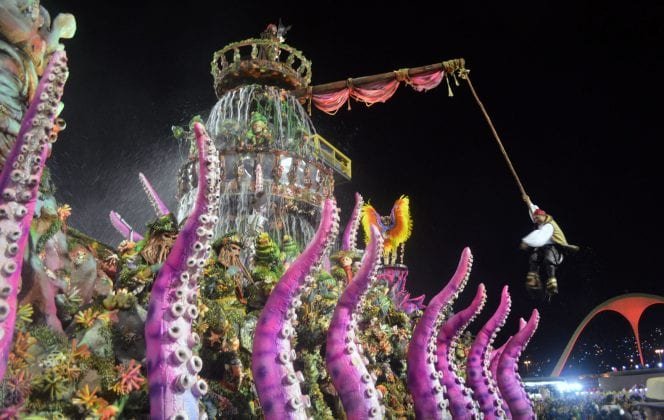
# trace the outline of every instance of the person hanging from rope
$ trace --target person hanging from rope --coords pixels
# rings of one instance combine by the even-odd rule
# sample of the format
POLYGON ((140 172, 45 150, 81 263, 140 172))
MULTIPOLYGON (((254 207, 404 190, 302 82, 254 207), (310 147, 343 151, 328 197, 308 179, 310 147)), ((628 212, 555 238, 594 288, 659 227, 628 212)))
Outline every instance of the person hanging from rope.
POLYGON ((540 271, 544 270, 547 277, 545 296, 550 297, 558 293, 558 286, 556 276, 556 270, 563 260, 563 254, 569 251, 578 251, 579 247, 568 243, 562 230, 550 215, 531 202, 529 196, 524 194, 523 198, 528 206, 531 219, 536 225, 536 229, 521 239, 521 249, 531 250, 529 262, 529 270, 527 274, 526 287, 531 294, 536 294, 543 288, 540 279, 540 271))

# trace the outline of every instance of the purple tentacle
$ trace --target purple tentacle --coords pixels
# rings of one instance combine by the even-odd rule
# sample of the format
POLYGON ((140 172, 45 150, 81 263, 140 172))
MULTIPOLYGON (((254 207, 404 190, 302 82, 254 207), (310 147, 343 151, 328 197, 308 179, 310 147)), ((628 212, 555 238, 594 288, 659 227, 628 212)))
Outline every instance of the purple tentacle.
POLYGON ((510 311, 511 299, 508 290, 508 286, 503 286, 500 303, 496 311, 478 333, 471 347, 467 364, 467 374, 468 382, 474 393, 474 398, 477 402, 486 420, 504 418, 506 414, 502 408, 503 402, 497 387, 497 383, 490 369, 490 361, 491 355, 490 346, 493 342, 497 333, 503 326, 510 311))
POLYGON ((443 394, 443 387, 440 383, 441 373, 435 367, 435 352, 438 329, 443 322, 446 313, 467 282, 472 264, 472 255, 469 248, 465 248, 462 253, 460 261, 456 271, 449 283, 437 295, 432 298, 413 332, 407 355, 408 368, 407 377, 408 387, 413 398, 416 417, 430 419, 450 418, 446 400, 443 394))
POLYGON ((109 215, 111 223, 114 227, 124 238, 133 242, 137 242, 143 239, 143 236, 136 232, 120 215, 120 214, 112 210, 109 215))
POLYGON ((300 296, 307 285, 311 284, 315 279, 309 274, 319 265, 327 247, 334 241, 338 228, 339 217, 335 201, 331 199, 326 199, 323 206, 320 224, 316 234, 304 252, 293 262, 272 291, 258 320, 255 332, 252 356, 252 370, 259 399, 266 419, 277 419, 306 418, 305 407, 307 401, 302 395, 299 383, 302 379, 301 373, 294 370, 293 361, 296 355, 291 343, 291 338, 294 334, 293 322, 296 318, 296 310, 301 304, 300 296))
POLYGON ((536 419, 532 404, 524 388, 518 373, 518 361, 522 352, 534 334, 537 328, 539 320, 539 315, 538 310, 534 309, 530 318, 525 327, 518 332, 510 339, 499 360, 497 381, 501 393, 508 406, 513 419, 517 420, 532 419, 536 419))
POLYGON ((23 259, 29 235, 30 225, 34 215, 40 181, 45 162, 50 153, 51 143, 57 139, 57 128, 54 130, 54 122, 60 111, 63 88, 68 75, 66 54, 62 50, 52 54, 50 61, 39 83, 33 99, 24 115, 17 137, 0 175, 0 338, 0 382, 4 376, 14 333, 17 307, 17 296, 20 283, 23 259))
POLYGON ((327 333, 326 366, 336 390, 342 402, 347 419, 361 419, 378 418, 384 416, 384 410, 379 401, 382 397, 375 387, 375 380, 368 372, 366 359, 362 354, 361 348, 356 336, 357 321, 364 302, 364 296, 375 276, 382 252, 382 236, 377 227, 371 226, 371 239, 364 256, 362 265, 351 282, 344 291, 336 307, 327 333))
POLYGON ((357 244, 357 233, 361 219, 361 210, 364 203, 362 196, 358 193, 355 193, 355 205, 351 214, 351 216, 347 224, 342 237, 342 245, 341 243, 342 250, 349 251, 356 250, 357 244))
POLYGON ((470 323, 482 309, 486 300, 486 287, 481 283, 478 287, 476 295, 469 306, 451 317, 441 327, 437 337, 436 360, 436 368, 444 374, 440 380, 445 389, 444 396, 449 400, 449 409, 454 419, 472 419, 479 418, 479 412, 478 407, 471 397, 472 391, 465 386, 463 378, 456 374, 453 360, 457 340, 470 323))
MULTIPOLYGON (((510 336, 501 347, 491 350, 491 355, 490 370, 495 381, 497 377, 498 364, 500 357, 502 354, 512 336, 510 336)), ((522 318, 519 318, 519 331, 523 329, 526 325, 526 321, 522 318)))
POLYGON ((183 420, 199 418, 198 399, 207 392, 207 385, 205 381, 197 377, 202 367, 202 360, 191 352, 201 340, 192 330, 192 323, 197 317, 198 279, 211 249, 214 226, 218 220, 219 192, 220 185, 217 153, 213 142, 206 133, 203 125, 196 123, 194 127, 199 154, 198 193, 194 207, 155 280, 151 292, 145 331, 151 419, 183 420))
POLYGON ((490 371, 495 382, 498 366, 498 362, 502 353, 507 345, 512 336, 510 336, 505 342, 502 346, 491 351, 490 358, 490 371))
POLYGON ((160 198, 156 191, 148 180, 143 173, 139 173, 139 178, 142 185, 155 212, 158 217, 164 216, 170 213, 170 211, 160 198))
MULTIPOLYGON (((498 364, 501 356, 504 350, 507 346, 512 337, 511 335, 500 348, 498 348, 491 351, 491 355, 490 370, 493 378, 497 385, 498 364)), ((511 418, 511 416, 508 405, 504 399, 501 394, 502 408, 507 418, 511 418)), ((521 330, 526 326, 526 322, 523 318, 519 318, 519 330, 521 330)), ((499 394, 501 392, 498 390, 499 394)))

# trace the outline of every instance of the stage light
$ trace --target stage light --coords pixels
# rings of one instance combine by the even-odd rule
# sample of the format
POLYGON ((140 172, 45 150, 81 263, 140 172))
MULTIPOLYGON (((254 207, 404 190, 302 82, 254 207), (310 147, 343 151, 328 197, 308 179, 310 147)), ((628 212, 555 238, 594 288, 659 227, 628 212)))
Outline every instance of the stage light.
POLYGON ((554 384, 554 385, 558 391, 563 392, 577 392, 582 390, 583 388, 582 384, 578 382, 559 382, 554 384))

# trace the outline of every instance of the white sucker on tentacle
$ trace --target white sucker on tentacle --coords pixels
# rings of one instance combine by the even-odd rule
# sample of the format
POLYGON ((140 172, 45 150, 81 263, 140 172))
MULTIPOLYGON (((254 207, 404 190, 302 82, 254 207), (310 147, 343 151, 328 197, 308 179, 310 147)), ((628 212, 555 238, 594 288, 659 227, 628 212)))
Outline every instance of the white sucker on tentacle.
POLYGON ((161 199, 154 188, 146 177, 143 173, 139 173, 139 179, 144 190, 157 216, 160 217, 164 216, 170 213, 170 211, 161 199))
POLYGON ((341 246, 343 251, 357 251, 357 233, 360 225, 362 209, 364 202, 362 197, 359 193, 355 193, 355 204, 347 225, 342 236, 342 242, 341 246))

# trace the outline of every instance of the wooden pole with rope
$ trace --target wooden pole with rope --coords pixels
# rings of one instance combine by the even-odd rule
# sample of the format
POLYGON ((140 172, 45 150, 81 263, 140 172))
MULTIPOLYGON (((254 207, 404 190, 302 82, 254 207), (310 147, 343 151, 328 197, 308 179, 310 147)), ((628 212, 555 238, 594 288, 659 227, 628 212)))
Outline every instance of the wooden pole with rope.
MULTIPOLYGON (((469 71, 462 67, 459 71, 459 76, 466 80, 473 96, 481 110, 488 124, 504 158, 516 182, 524 201, 529 208, 532 218, 532 203, 505 149, 492 121, 478 95, 469 76, 469 71)), ((538 272, 529 272, 527 278, 526 287, 531 294, 541 290, 541 286, 538 272)), ((550 301, 551 297, 558 293, 557 279, 551 273, 546 285, 546 290, 544 294, 544 299, 550 301)), ((578 246, 567 243, 562 235, 563 242, 556 242, 556 244, 566 250, 575 252, 579 250, 578 246)), ((522 249, 528 249, 528 245, 522 242, 522 249)), ((557 227, 557 225, 551 219, 551 223, 557 227)), ((563 231, 558 231, 561 235, 563 231)), ((555 265, 557 266, 562 260, 555 265)))
POLYGON ((499 136, 491 119, 483 104, 479 98, 469 76, 469 70, 465 69, 460 69, 459 74, 461 78, 466 80, 473 96, 481 110, 488 124, 502 154, 515 180, 524 200, 529 206, 530 200, 516 171, 499 136))

